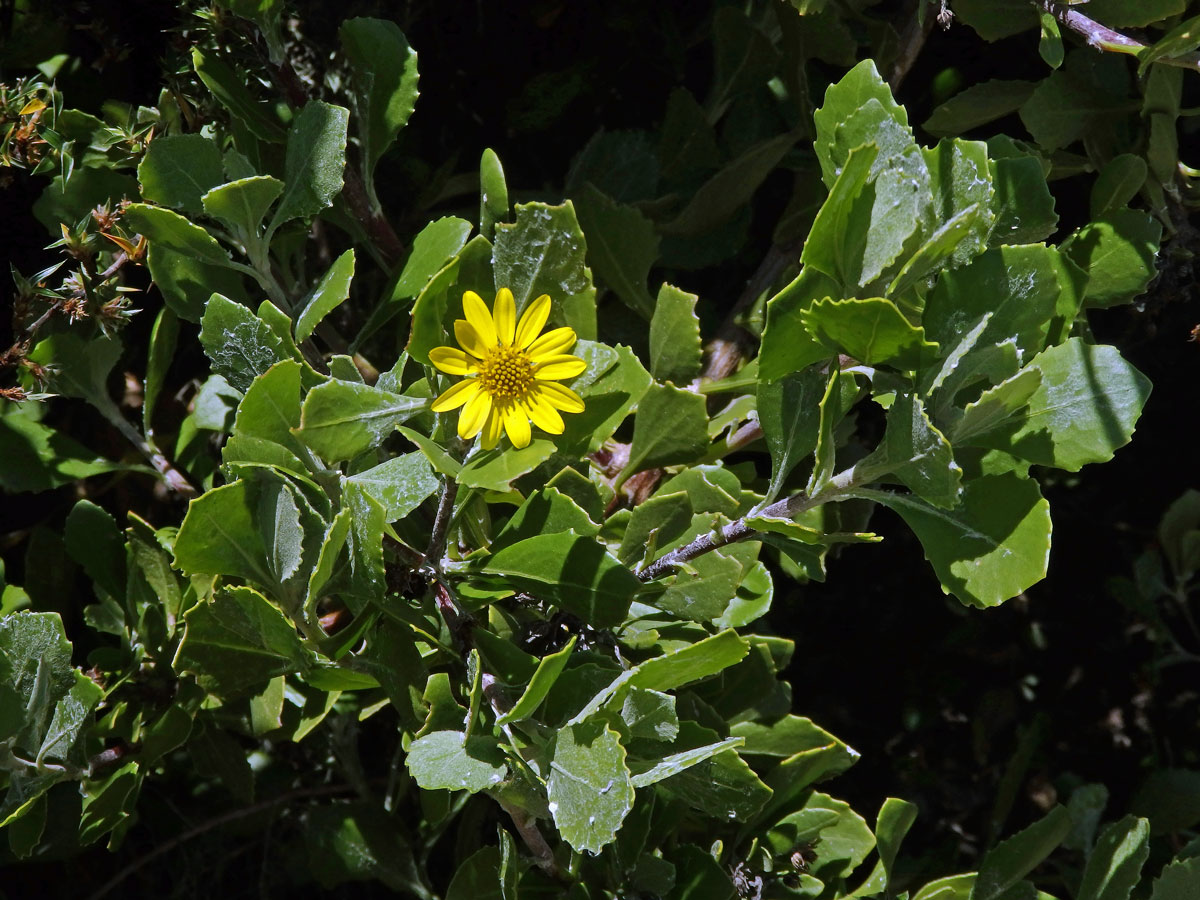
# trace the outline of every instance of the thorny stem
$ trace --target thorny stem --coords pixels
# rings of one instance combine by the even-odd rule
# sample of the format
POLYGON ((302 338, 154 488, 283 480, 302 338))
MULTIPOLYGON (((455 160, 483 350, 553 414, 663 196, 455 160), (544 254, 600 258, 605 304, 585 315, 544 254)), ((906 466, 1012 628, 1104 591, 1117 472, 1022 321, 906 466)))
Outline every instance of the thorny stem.
MULTIPOLYGON (((636 574, 641 581, 648 582, 667 575, 675 568, 695 558, 724 546, 753 537, 760 533, 747 523, 748 516, 699 537, 688 544, 665 555, 636 574)), ((859 485, 870 480, 874 472, 861 472, 851 466, 834 477, 825 489, 811 496, 801 492, 753 512, 754 516, 772 518, 794 518, 806 511, 827 502, 836 500, 859 485)))
MULTIPOLYGON (((1054 16, 1060 24, 1084 38, 1088 44, 1098 50, 1140 56, 1149 46, 1101 24, 1070 7, 1052 0, 1034 0, 1034 4, 1040 9, 1054 16)), ((1155 62, 1200 72, 1200 53, 1193 52, 1176 56, 1159 58, 1155 62)))

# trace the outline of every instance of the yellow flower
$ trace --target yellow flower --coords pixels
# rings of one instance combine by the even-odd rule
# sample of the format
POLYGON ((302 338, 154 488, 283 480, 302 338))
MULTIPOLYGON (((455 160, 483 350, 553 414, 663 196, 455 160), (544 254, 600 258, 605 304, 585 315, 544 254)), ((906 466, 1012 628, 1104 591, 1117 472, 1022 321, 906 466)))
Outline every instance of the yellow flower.
POLYGON ((438 396, 431 408, 438 413, 462 407, 457 430, 462 439, 471 439, 482 432, 482 448, 492 449, 504 430, 515 448, 527 447, 531 438, 530 421, 549 434, 561 434, 565 427, 559 411, 575 413, 583 411, 584 403, 576 393, 555 381, 575 377, 587 369, 584 360, 566 353, 576 344, 577 334, 569 327, 556 328, 539 337, 551 310, 550 296, 542 295, 531 302, 518 323, 513 295, 507 287, 498 290, 492 312, 477 293, 467 290, 462 297, 465 318, 454 321, 455 338, 463 350, 443 346, 430 350, 430 362, 446 374, 468 376, 438 396))

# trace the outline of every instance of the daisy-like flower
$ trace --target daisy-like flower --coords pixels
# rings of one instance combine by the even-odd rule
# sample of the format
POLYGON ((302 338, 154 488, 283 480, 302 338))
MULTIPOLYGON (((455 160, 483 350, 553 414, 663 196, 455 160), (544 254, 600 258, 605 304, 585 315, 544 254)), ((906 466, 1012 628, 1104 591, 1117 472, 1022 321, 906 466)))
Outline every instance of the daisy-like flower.
POLYGON ((543 294, 530 303, 518 322, 513 294, 508 288, 500 288, 491 312, 477 293, 467 290, 462 297, 465 318, 454 321, 455 337, 462 350, 447 346, 433 348, 428 355, 433 366, 450 375, 467 376, 439 396, 431 406, 438 413, 462 407, 457 430, 460 437, 469 440, 482 432, 481 444, 485 450, 495 447, 504 431, 516 449, 526 447, 531 439, 530 421, 546 433, 561 434, 565 426, 559 411, 576 413, 584 410, 583 400, 574 392, 556 381, 580 375, 586 368, 584 360, 567 353, 578 340, 572 327, 558 327, 539 337, 551 311, 551 297, 543 294))

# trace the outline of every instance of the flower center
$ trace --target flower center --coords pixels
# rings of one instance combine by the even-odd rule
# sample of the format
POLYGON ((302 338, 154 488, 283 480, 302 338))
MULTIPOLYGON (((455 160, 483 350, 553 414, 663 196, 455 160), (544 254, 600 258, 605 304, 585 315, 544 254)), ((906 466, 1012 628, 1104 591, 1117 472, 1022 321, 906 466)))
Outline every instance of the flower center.
POLYGON ((492 397, 508 399, 523 397, 534 382, 534 366, 530 358, 522 351, 510 346, 498 346, 490 351, 479 365, 479 381, 482 388, 492 397))

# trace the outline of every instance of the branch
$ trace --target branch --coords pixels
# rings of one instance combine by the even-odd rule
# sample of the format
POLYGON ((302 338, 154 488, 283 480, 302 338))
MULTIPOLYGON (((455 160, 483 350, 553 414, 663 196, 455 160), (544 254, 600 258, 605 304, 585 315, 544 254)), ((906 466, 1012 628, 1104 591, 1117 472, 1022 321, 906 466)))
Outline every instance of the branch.
MULTIPOLYGON (((1054 16, 1060 24, 1084 38, 1085 42, 1097 50, 1139 56, 1148 49, 1147 45, 1111 29, 1075 10, 1052 0, 1034 0, 1034 4, 1041 10, 1054 16)), ((1195 52, 1172 57, 1164 57, 1153 61, 1163 64, 1200 71, 1200 53, 1195 52)))
POLYGON ((800 492, 757 511, 730 524, 716 529, 663 556, 636 574, 641 581, 648 582, 667 575, 674 569, 697 557, 727 545, 757 536, 761 533, 746 523, 749 517, 793 518, 814 507, 836 500, 859 485, 871 480, 877 470, 859 471, 852 466, 834 477, 825 489, 812 496, 800 492))
POLYGON ((752 337, 736 322, 737 317, 753 304, 764 291, 768 290, 787 266, 796 260, 803 245, 802 239, 784 244, 773 244, 712 339, 705 348, 706 364, 702 377, 715 381, 734 373, 752 337))
POLYGON ((430 543, 425 554, 425 560, 431 565, 438 566, 445 549, 447 535, 458 490, 458 482, 448 475, 443 486, 432 530, 430 543))

